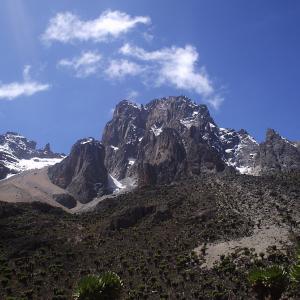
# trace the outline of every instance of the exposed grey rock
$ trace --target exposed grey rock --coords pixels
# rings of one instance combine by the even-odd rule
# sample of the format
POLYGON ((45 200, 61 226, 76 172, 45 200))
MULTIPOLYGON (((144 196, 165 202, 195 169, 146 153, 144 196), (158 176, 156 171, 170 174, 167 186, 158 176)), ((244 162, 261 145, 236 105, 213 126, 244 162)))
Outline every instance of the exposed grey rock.
POLYGON ((119 180, 129 177, 136 179, 141 184, 169 183, 185 174, 198 174, 202 172, 216 172, 224 170, 225 165, 221 158, 223 151, 222 145, 218 138, 218 129, 205 105, 197 105, 185 96, 156 99, 144 106, 139 106, 128 101, 122 101, 117 105, 112 120, 105 126, 102 141, 106 148, 105 164, 111 174, 119 180))
POLYGON ((259 145, 252 136, 250 136, 246 130, 242 129, 238 131, 231 129, 220 128, 219 133, 219 137, 224 153, 224 159, 228 166, 232 166, 241 173, 246 174, 252 174, 255 166, 255 160, 259 150, 259 145))
POLYGON ((6 167, 6 166, 1 163, 0 164, 0 180, 5 179, 3 178, 7 178, 5 177, 10 173, 10 169, 6 167))
POLYGON ((186 153, 180 137, 176 130, 171 128, 164 128, 161 134, 157 136, 151 131, 148 131, 140 145, 138 159, 138 171, 139 185, 158 184, 163 184, 172 182, 173 180, 182 176, 185 171, 185 165, 186 153))
POLYGON ((268 129, 266 135, 266 141, 260 144, 259 149, 259 153, 256 159, 256 168, 255 170, 257 174, 266 174, 281 171, 285 171, 300 170, 300 152, 296 145, 279 135, 276 131, 272 129, 268 129))
POLYGON ((110 193, 108 185, 108 175, 106 167, 104 166, 105 148, 101 143, 91 138, 79 140, 72 148, 70 155, 61 162, 49 168, 48 173, 49 177, 53 183, 65 189, 73 195, 76 199, 82 203, 87 203, 97 196, 101 196, 110 193))

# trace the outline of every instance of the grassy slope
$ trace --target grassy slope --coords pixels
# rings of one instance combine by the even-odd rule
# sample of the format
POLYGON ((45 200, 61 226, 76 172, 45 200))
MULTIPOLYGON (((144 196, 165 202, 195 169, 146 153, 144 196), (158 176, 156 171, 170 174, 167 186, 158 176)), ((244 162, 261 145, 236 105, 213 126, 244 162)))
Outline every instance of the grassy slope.
POLYGON ((62 210, 51 208, 44 204, 16 204, 0 203, 0 299, 5 299, 9 296, 27 299, 70 299, 74 287, 79 278, 86 274, 111 270, 117 272, 125 282, 124 299, 164 299, 229 299, 254 299, 254 295, 246 279, 247 270, 254 264, 267 264, 273 260, 287 263, 289 259, 274 249, 270 250, 263 261, 259 261, 251 251, 244 249, 236 255, 224 259, 220 264, 209 270, 201 267, 205 257, 195 255, 193 251, 199 244, 223 240, 228 240, 251 235, 258 218, 260 223, 270 224, 275 223, 293 225, 293 231, 297 231, 297 221, 300 215, 299 205, 300 183, 299 174, 260 178, 245 176, 221 177, 208 177, 188 180, 171 186, 162 186, 154 188, 146 188, 105 201, 99 204, 97 212, 77 216, 66 214, 62 210))

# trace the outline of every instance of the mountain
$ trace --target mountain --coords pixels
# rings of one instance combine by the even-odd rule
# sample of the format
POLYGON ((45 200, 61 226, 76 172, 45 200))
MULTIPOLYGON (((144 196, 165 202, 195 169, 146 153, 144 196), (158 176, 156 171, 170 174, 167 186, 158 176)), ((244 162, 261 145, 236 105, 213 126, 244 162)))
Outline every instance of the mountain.
POLYGON ((268 174, 272 172, 285 171, 291 171, 300 169, 300 152, 299 148, 296 143, 291 142, 279 135, 276 131, 272 129, 268 129, 266 135, 266 142, 259 144, 259 150, 258 154, 256 158, 256 172, 259 174, 268 174))
POLYGON ((91 138, 79 140, 72 148, 69 156, 60 163, 54 165, 49 168, 48 173, 50 180, 55 184, 71 193, 80 203, 86 203, 90 201, 94 198, 111 192, 108 188, 108 174, 104 165, 105 149, 101 143, 91 138))
MULTIPOLYGON (((111 120, 104 128, 102 142, 91 138, 80 139, 73 146, 67 158, 52 152, 48 144, 41 150, 36 149, 36 144, 17 134, 7 133, 1 141, 2 157, 0 171, 10 177, 0 181, 0 299, 9 299, 13 297, 31 299, 71 299, 79 279, 87 274, 100 274, 106 271, 116 272, 124 283, 121 299, 256 299, 260 281, 255 286, 249 280, 249 272, 260 270, 293 270, 296 259, 296 245, 300 238, 300 207, 299 203, 300 187, 300 159, 299 144, 289 141, 272 129, 267 130, 265 142, 259 143, 244 129, 236 130, 219 127, 213 119, 205 105, 198 105, 185 96, 156 99, 145 105, 140 105, 124 100, 117 105, 111 120), (32 162, 40 163, 45 160, 58 163, 41 169, 22 171, 21 163, 31 166, 32 162), (12 176, 12 170, 19 173, 12 176)), ((285 292, 280 299, 300 299, 300 287, 279 277, 276 281, 275 290, 283 281, 285 292)))
POLYGON ((3 179, 12 175, 28 170, 33 169, 37 169, 54 164, 62 160, 64 156, 61 154, 51 152, 50 144, 48 144, 42 149, 36 149, 36 142, 29 140, 23 136, 17 133, 13 132, 8 132, 0 136, 0 179, 3 179))
POLYGON ((149 183, 169 183, 173 180, 182 177, 207 173, 214 173, 223 171, 228 168, 242 174, 257 175, 275 171, 287 171, 299 168, 299 146, 283 138, 273 130, 268 130, 265 143, 259 144, 244 128, 238 131, 219 127, 210 115, 208 108, 204 105, 199 105, 184 96, 156 99, 143 106, 124 100, 117 105, 112 118, 105 127, 102 140, 106 148, 105 164, 110 172, 120 181, 130 178, 136 182, 149 183))
MULTIPOLYGON (((295 170, 300 170, 300 153, 298 144, 288 141, 270 128, 267 132, 265 142, 259 144, 245 129, 237 130, 219 127, 213 119, 206 105, 197 104, 185 96, 171 96, 151 101, 145 105, 139 105, 126 100, 121 101, 115 108, 112 118, 105 126, 101 142, 91 138, 79 140, 72 148, 70 153, 63 161, 61 155, 53 153, 48 145, 42 150, 36 150, 36 143, 14 133, 8 133, 2 136, 0 140, 2 157, 0 167, 2 178, 21 171, 52 164, 48 171, 48 182, 43 181, 43 185, 37 184, 44 193, 49 195, 48 190, 53 190, 53 184, 65 191, 50 198, 46 197, 48 203, 52 203, 54 197, 54 203, 65 204, 67 208, 78 209, 92 208, 103 198, 138 187, 153 185, 170 184, 174 182, 204 174, 244 174, 257 176, 270 174, 276 172, 289 172, 295 170)), ((3 188, 15 191, 15 185, 19 186, 26 190, 31 188, 27 181, 25 176, 22 184, 16 183, 20 178, 8 182, 3 188)), ((31 178, 37 178, 45 174, 40 175, 35 177, 30 174, 31 178)))
MULTIPOLYGON (((101 274, 106 271, 114 271, 119 275, 124 283, 121 299, 147 299, 151 300, 164 299, 202 299, 209 300, 242 299, 253 300, 262 298, 256 296, 253 286, 248 280, 248 273, 255 268, 276 265, 283 266, 285 271, 295 261, 293 241, 298 238, 300 233, 298 224, 300 216, 299 194, 300 190, 300 174, 278 174, 270 176, 250 176, 234 175, 224 176, 220 174, 205 174, 169 185, 158 185, 145 187, 101 201, 92 212, 72 215, 38 202, 29 204, 21 203, 17 204, 0 202, 0 245, 1 261, 0 270, 1 280, 0 299, 72 299, 79 279, 88 274, 101 274)), ((289 287, 282 299, 300 300, 300 287, 296 284, 289 287)))
MULTIPOLYGON (((219 154, 222 150, 218 137, 218 129, 205 105, 197 105, 186 97, 170 97, 154 100, 144 106, 140 106, 125 100, 120 102, 115 109, 112 120, 105 125, 102 141, 106 148, 106 167, 119 181, 129 177, 137 182, 139 181, 139 174, 151 173, 160 178, 159 183, 169 183, 174 179, 189 174, 198 174, 204 170, 212 172, 222 171, 226 167, 219 154), (161 165, 170 165, 169 174, 164 175, 161 165)), ((158 181, 153 178, 153 182, 158 181)))

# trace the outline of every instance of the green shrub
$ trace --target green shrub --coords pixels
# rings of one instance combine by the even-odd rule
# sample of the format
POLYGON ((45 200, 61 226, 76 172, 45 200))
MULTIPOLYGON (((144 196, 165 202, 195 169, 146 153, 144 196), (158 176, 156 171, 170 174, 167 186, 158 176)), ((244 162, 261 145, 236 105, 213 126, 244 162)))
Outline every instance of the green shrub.
POLYGON ((282 294, 288 286, 289 280, 287 272, 280 266, 274 265, 268 267, 262 268, 258 268, 254 269, 249 273, 248 278, 250 283, 253 287, 256 292, 257 292, 259 299, 265 299, 271 297, 270 299, 275 300, 280 299, 282 294))
POLYGON ((298 284, 300 283, 300 250, 298 250, 297 255, 297 259, 295 264, 291 267, 290 272, 290 276, 291 282, 298 284))
POLYGON ((116 273, 112 272, 106 272, 101 276, 93 275, 89 275, 81 279, 76 290, 74 295, 74 299, 79 300, 116 300, 120 298, 121 291, 123 286, 123 284, 120 278, 116 273))

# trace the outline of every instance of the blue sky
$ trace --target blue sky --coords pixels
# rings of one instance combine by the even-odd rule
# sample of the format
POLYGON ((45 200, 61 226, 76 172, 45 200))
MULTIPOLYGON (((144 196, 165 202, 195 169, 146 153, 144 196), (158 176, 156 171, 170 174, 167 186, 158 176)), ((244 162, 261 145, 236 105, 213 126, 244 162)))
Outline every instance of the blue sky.
POLYGON ((1 0, 0 8, 0 131, 17 131, 42 145, 49 141, 55 150, 67 152, 77 139, 88 136, 100 138, 104 125, 111 117, 112 108, 122 99, 128 98, 143 104, 154 98, 170 95, 187 95, 197 102, 207 104, 215 120, 221 127, 244 128, 261 142, 264 138, 266 128, 272 127, 291 140, 300 140, 299 122, 300 104, 300 2, 296 0, 277 1, 205 0, 150 0, 108 0, 71 0, 52 1, 48 0, 1 0))

